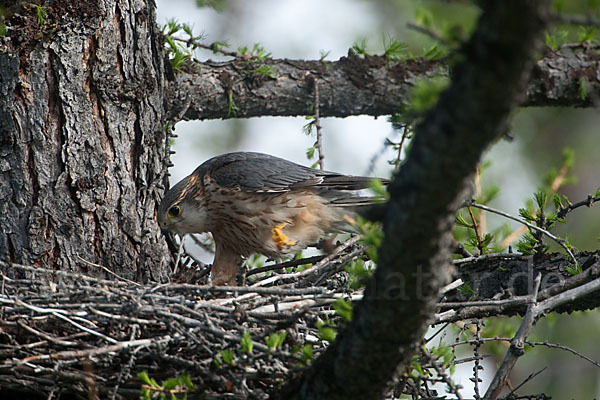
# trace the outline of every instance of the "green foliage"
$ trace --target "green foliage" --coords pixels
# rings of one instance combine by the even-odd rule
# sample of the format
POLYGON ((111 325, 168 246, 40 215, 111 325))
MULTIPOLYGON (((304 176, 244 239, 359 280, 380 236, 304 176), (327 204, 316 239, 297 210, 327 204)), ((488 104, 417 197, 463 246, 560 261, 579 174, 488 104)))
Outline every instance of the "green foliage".
MULTIPOLYGON (((495 318, 485 318, 484 320, 481 336, 486 338, 497 337, 513 338, 520 324, 521 319, 517 317, 506 318, 504 317, 497 317, 495 318)), ((506 352, 506 348, 501 342, 494 341, 486 343, 486 349, 491 353, 495 355, 502 355, 506 352)), ((471 335, 472 338, 475 335, 471 335)))
POLYGON ((566 0, 553 0, 552 3, 552 8, 558 13, 562 12, 562 11, 564 8, 564 1, 566 0))
POLYGON ((448 56, 448 52, 447 48, 438 44, 435 44, 429 48, 423 55, 424 58, 435 61, 435 60, 439 60, 448 56))
POLYGON ((265 261, 265 257, 257 253, 255 253, 250 256, 247 259, 246 263, 250 270, 251 269, 260 268, 264 266, 265 261))
POLYGON ((547 193, 544 191, 538 191, 534 193, 534 198, 540 211, 545 211, 547 200, 547 193))
POLYGON ((411 128, 418 123, 427 110, 431 108, 436 103, 440 93, 448 87, 449 82, 448 78, 441 75, 432 78, 424 79, 417 81, 408 94, 406 104, 403 105, 400 112, 393 115, 390 119, 394 128, 399 129, 408 127, 411 128))
POLYGON ((263 64, 253 71, 257 74, 264 75, 270 78, 275 78, 274 72, 272 66, 267 64, 263 64))
POLYGON ((280 331, 271 333, 267 338, 266 336, 265 340, 266 344, 270 350, 274 350, 281 347, 286 337, 286 332, 283 330, 280 331))
POLYGON ((533 254, 537 243, 538 243, 537 239, 529 232, 526 232, 521 238, 517 244, 517 248, 518 252, 525 254, 533 254))
POLYGON ((464 296, 471 297, 471 296, 475 295, 475 291, 473 289, 469 284, 465 282, 458 288, 458 291, 464 296))
POLYGON ((225 41, 216 41, 211 44, 211 50, 216 54, 225 54, 226 49, 230 47, 229 43, 225 41))
POLYGON ((193 51, 197 49, 200 45, 199 42, 204 39, 204 34, 194 36, 192 27, 187 24, 181 24, 175 19, 169 19, 166 24, 162 27, 162 30, 172 66, 176 71, 180 71, 184 65, 198 65, 194 60, 193 51), (183 35, 181 38, 175 35, 183 35))
POLYGON ((407 56, 408 45, 405 43, 397 40, 388 35, 382 34, 382 40, 384 51, 383 57, 388 61, 398 61, 402 59, 407 56))
POLYGON ((373 193, 373 197, 376 202, 384 202, 388 200, 390 196, 386 188, 380 179, 375 178, 370 181, 368 186, 369 190, 373 193))
POLYGON ((335 310, 337 315, 338 315, 347 321, 351 321, 353 314, 353 305, 351 301, 348 301, 342 298, 338 298, 334 304, 332 305, 335 310))
POLYGON ((536 217, 534 215, 534 211, 532 206, 533 202, 529 201, 528 206, 528 208, 521 208, 518 210, 520 217, 529 222, 535 222, 536 217))
POLYGON ((42 6, 34 5, 38 25, 41 25, 47 20, 48 16, 46 9, 42 6))
POLYGON ((310 365, 314 360, 314 356, 312 346, 311 344, 306 344, 300 348, 300 359, 302 364, 305 365, 310 365))
MULTIPOLYGON (((505 223, 491 232, 483 231, 485 215, 483 211, 473 207, 468 207, 459 211, 455 216, 455 228, 453 232, 455 239, 464 245, 469 252, 475 252, 481 254, 500 251, 502 239, 509 235, 510 231, 505 223)), ((500 190, 498 185, 485 183, 484 178, 486 170, 491 166, 490 162, 485 162, 480 165, 476 179, 476 185, 475 202, 482 205, 486 205, 497 197, 500 190)))
POLYGON ((556 51, 564 44, 568 41, 569 32, 565 29, 560 29, 553 33, 547 32, 545 34, 545 44, 553 50, 556 51))
POLYGON ((239 109, 235 103, 233 99, 233 93, 230 91, 228 94, 228 111, 227 116, 230 117, 234 117, 236 116, 239 109))
POLYGON ((425 376, 426 372, 423 368, 420 362, 420 355, 416 354, 412 356, 411 362, 409 370, 410 370, 409 376, 414 379, 418 379, 421 376, 425 376), (415 370, 416 374, 413 372, 415 370))
POLYGON ((245 59, 252 59, 258 61, 263 61, 271 57, 271 53, 266 51, 264 47, 262 47, 259 43, 255 43, 251 50, 246 46, 238 47, 238 55, 245 59))
POLYGON ((335 326, 332 321, 326 320, 328 321, 319 321, 315 324, 318 330, 319 338, 330 343, 330 344, 334 342, 337 335, 337 330, 335 326))
POLYGON ((348 284, 350 289, 357 289, 365 285, 368 280, 372 274, 373 270, 370 263, 368 265, 363 259, 355 258, 349 263, 345 266, 345 270, 349 275, 349 280, 348 284))
POLYGON ((167 399, 167 395, 169 395, 169 399, 173 400, 182 399, 187 399, 187 394, 195 391, 195 386, 191 380, 189 374, 183 374, 173 378, 169 378, 165 380, 160 384, 153 378, 149 377, 147 370, 137 373, 137 377, 144 383, 141 388, 140 399, 146 400, 155 399, 157 398, 163 400, 167 399))
POLYGON ((580 44, 588 43, 593 41, 594 38, 597 31, 597 27, 593 26, 580 26, 579 29, 578 36, 578 40, 580 44))
POLYGON ((565 267, 565 269, 568 273, 572 275, 576 275, 582 272, 582 269, 580 265, 578 264, 574 266, 571 264, 569 264, 569 265, 565 267))
POLYGON ((242 352, 250 354, 251 352, 252 354, 253 347, 253 343, 250 335, 248 332, 244 332, 243 336, 240 343, 242 352))
POLYGON ((378 250, 381 245, 384 234, 379 224, 365 219, 357 215, 355 226, 358 230, 361 236, 361 241, 367 245, 365 252, 370 260, 377 264, 378 256, 378 250))
POLYGON ((455 218, 455 223, 460 226, 471 229, 473 228, 473 224, 469 222, 467 222, 465 218, 461 213, 457 213, 456 217, 455 218))
POLYGON ((428 28, 432 27, 434 19, 433 14, 429 8, 424 7, 420 6, 422 7, 417 7, 415 11, 415 23, 421 26, 428 28))
POLYGON ((441 92, 447 88, 449 84, 448 78, 443 76, 438 76, 431 79, 423 80, 418 81, 409 94, 411 109, 415 112, 421 114, 425 112, 435 104, 441 92))
POLYGON ((361 38, 360 41, 354 42, 353 46, 352 44, 352 49, 355 54, 360 56, 364 56, 368 55, 366 50, 367 46, 367 42, 366 38, 361 38))
POLYGON ((214 9, 217 11, 221 12, 225 10, 226 5, 226 1, 224 0, 196 0, 196 3, 198 7, 209 7, 214 9))
POLYGON ((431 352, 438 358, 443 360, 443 367, 448 368, 450 364, 453 360, 454 358, 454 354, 453 349, 449 346, 442 344, 441 344, 437 347, 435 347, 431 348, 431 352))
POLYGON ((217 354, 217 358, 213 359, 214 364, 218 366, 216 367, 221 367, 221 361, 226 363, 227 364, 232 366, 235 365, 235 352, 231 349, 223 349, 225 350, 220 350, 217 354))
POLYGON ((581 100, 586 100, 586 99, 588 95, 588 84, 587 80, 583 77, 582 76, 579 80, 578 88, 579 94, 581 100))
POLYGON ((488 204, 496 198, 500 191, 500 187, 499 186, 495 184, 491 184, 491 185, 486 186, 476 199, 476 202, 482 204, 486 205, 488 204))

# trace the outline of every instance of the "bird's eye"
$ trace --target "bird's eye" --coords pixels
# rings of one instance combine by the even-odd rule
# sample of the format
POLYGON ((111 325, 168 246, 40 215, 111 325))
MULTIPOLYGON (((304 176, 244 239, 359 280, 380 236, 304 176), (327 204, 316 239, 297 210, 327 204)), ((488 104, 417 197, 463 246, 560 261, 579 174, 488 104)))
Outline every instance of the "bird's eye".
POLYGON ((178 217, 181 213, 181 207, 177 205, 173 206, 168 209, 168 216, 174 218, 174 217, 178 217))

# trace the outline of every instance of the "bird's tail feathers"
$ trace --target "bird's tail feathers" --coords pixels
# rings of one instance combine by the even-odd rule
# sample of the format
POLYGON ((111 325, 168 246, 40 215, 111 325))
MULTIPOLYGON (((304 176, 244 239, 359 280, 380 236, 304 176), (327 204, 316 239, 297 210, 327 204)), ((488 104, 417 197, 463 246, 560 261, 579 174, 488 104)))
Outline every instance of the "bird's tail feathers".
POLYGON ((342 175, 332 175, 328 176, 325 176, 321 186, 334 190, 357 190, 366 189, 370 187, 374 179, 379 179, 385 186, 389 183, 388 179, 375 178, 369 177, 354 176, 342 175))

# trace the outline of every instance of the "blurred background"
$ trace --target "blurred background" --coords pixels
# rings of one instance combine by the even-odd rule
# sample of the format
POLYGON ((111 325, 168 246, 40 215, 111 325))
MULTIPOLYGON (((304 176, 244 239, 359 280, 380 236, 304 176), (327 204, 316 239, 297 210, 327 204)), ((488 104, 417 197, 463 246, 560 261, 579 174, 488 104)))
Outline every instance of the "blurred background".
MULTIPOLYGON (((164 25, 170 18, 193 26, 195 35, 205 34, 205 42, 226 41, 233 52, 239 47, 260 44, 275 58, 318 59, 327 54, 325 60, 334 61, 347 54, 354 43, 366 40, 368 54, 382 54, 384 39, 393 38, 406 43, 411 53, 421 55, 436 43, 432 38, 409 27, 407 23, 418 22, 447 37, 466 38, 476 22, 479 10, 467 1, 333 0, 276 0, 232 1, 157 0, 159 24, 164 25)), ((576 178, 572 183, 561 187, 558 191, 574 202, 582 200, 600 188, 600 113, 593 109, 519 109, 512 118, 511 140, 501 139, 484 157, 490 163, 482 177, 483 188, 497 186, 500 190, 490 205, 516 216, 552 169, 558 171, 563 164, 563 150, 570 147, 575 155, 573 167, 569 175, 576 178)), ((308 120, 304 118, 265 117, 261 118, 180 122, 176 126, 175 154, 172 158, 171 185, 189 174, 200 164, 212 156, 232 151, 260 151, 307 165, 314 164, 305 154, 316 138, 302 132, 308 120)), ((397 143, 402 134, 394 130, 386 117, 357 116, 343 119, 321 118, 326 169, 344 173, 388 177, 394 172, 388 161, 396 159, 396 152, 385 144, 387 139, 397 143)), ((555 398, 600 398, 600 369, 573 355, 559 350, 536 347, 519 360, 511 378, 514 387, 530 374, 548 368, 522 388, 521 393, 544 393, 555 398)), ((553 315, 539 322, 533 332, 532 340, 544 340, 569 346, 596 360, 600 360, 600 348, 596 343, 600 333, 600 314, 596 311, 567 316, 553 315)), ((600 205, 589 209, 584 207, 570 214, 565 225, 557 226, 556 233, 563 236, 567 233, 571 243, 581 250, 593 250, 600 247, 600 205)), ((458 366, 453 378, 464 386, 463 396, 472 398, 472 363, 458 366)), ((592 0, 554 2, 562 13, 591 14, 592 0)), ((483 392, 506 348, 501 345, 487 348, 497 355, 484 361, 483 392)), ((581 28, 560 26, 549 32, 553 41, 578 41, 581 28)), ((519 318, 490 322, 487 333, 492 336, 498 332, 509 333, 518 328, 519 318)), ((493 216, 487 216, 488 229, 492 230, 508 222, 493 216)), ((197 51, 197 59, 227 59, 206 51, 197 51)), ((519 227, 509 223, 510 230, 519 227)), ((211 256, 202 261, 211 263, 211 256)))

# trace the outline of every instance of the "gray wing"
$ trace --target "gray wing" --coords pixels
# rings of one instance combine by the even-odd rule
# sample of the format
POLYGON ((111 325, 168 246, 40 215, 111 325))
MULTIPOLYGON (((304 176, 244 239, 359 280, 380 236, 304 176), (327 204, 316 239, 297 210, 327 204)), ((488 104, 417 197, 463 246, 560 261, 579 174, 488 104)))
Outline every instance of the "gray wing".
POLYGON ((246 191, 282 192, 297 189, 307 188, 330 190, 356 190, 366 188, 371 178, 350 176, 327 171, 317 170, 266 154, 250 152, 234 152, 215 157, 202 164, 193 174, 201 178, 207 173, 219 186, 229 188, 239 188, 246 191))

